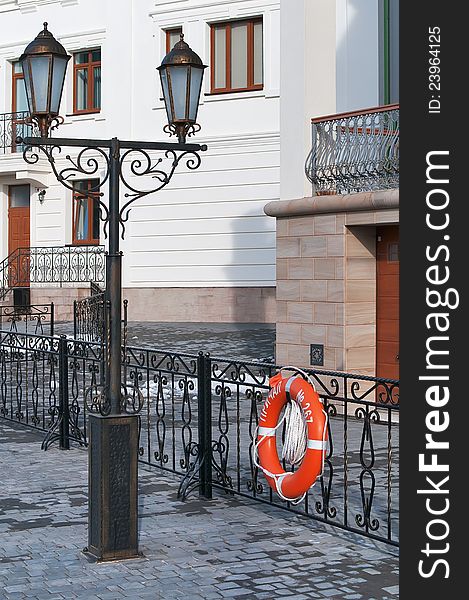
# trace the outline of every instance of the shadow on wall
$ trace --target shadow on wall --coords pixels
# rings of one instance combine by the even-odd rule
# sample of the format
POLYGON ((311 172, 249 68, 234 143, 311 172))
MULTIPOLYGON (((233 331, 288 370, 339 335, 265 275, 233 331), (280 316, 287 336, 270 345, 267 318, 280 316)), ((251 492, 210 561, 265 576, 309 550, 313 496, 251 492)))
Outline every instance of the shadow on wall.
POLYGON ((275 253, 276 249, 275 219, 263 215, 258 215, 253 207, 245 209, 244 214, 231 220, 230 233, 226 236, 231 242, 231 259, 225 268, 226 280, 228 286, 225 290, 231 305, 228 309, 230 313, 230 320, 235 323, 276 323, 275 253))

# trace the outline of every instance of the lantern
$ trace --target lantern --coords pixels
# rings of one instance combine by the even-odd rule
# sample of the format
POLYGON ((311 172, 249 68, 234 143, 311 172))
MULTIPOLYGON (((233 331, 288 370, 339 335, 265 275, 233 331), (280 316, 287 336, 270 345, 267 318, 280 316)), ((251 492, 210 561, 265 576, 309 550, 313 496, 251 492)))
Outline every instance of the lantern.
POLYGON ((27 98, 31 119, 37 121, 42 136, 47 138, 50 125, 58 117, 67 64, 70 58, 63 46, 59 43, 47 29, 47 22, 44 22, 44 28, 26 48, 19 60, 23 71, 27 98))
POLYGON ((187 136, 200 129, 196 122, 203 77, 205 66, 200 58, 189 46, 184 40, 183 34, 181 34, 180 41, 176 43, 174 47, 164 58, 159 69, 168 120, 168 125, 164 128, 171 133, 177 135, 180 142, 184 143, 187 136))

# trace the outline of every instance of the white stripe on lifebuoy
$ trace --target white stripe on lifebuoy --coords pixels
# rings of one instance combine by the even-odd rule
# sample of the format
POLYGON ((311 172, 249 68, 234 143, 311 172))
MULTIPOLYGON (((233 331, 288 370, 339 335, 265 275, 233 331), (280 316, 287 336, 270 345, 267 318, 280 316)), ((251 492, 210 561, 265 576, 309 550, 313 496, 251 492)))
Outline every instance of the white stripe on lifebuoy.
POLYGON ((275 436, 276 430, 276 428, 260 427, 258 427, 258 436, 265 437, 275 436))
MULTIPOLYGON (((283 497, 282 486, 283 479, 288 476, 293 475, 293 472, 285 472, 277 477, 276 482, 277 487, 277 491, 281 494, 281 497, 283 497)), ((289 499, 285 498, 287 501, 289 501, 289 499)))
POLYGON ((308 449, 319 450, 326 450, 327 448, 327 443, 326 441, 318 440, 308 439, 307 446, 308 449))
POLYGON ((295 380, 296 379, 296 375, 291 377, 290 377, 287 382, 285 387, 285 391, 289 394, 290 392, 290 388, 292 384, 295 380))

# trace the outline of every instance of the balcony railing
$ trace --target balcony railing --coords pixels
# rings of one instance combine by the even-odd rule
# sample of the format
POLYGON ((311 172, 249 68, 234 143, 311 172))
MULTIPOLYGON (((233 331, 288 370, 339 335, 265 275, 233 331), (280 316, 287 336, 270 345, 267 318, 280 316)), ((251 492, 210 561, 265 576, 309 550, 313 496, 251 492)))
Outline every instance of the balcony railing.
POLYGON ((18 152, 22 152, 23 146, 16 144, 15 140, 19 136, 23 137, 39 135, 39 133, 36 125, 28 124, 24 122, 27 117, 29 117, 29 112, 23 111, 24 112, 6 113, 0 113, 0 155, 2 154, 18 152))
POLYGON ((306 163, 306 175, 313 185, 313 194, 340 194, 383 189, 399 188, 399 104, 312 119, 312 148, 306 163))

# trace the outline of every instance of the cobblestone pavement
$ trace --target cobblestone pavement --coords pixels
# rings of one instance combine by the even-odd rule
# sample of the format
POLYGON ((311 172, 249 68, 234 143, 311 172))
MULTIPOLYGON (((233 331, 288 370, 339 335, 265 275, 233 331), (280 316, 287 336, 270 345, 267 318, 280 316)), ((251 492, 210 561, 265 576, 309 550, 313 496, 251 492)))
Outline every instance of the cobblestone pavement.
MULTIPOLYGON (((130 322, 128 329, 128 345, 168 349, 175 352, 181 352, 196 354, 200 351, 208 352, 217 357, 228 357, 239 360, 249 360, 272 361, 274 357, 275 335, 275 325, 271 324, 200 323, 180 323, 130 322)), ((56 334, 73 335, 73 323, 57 323, 55 329, 56 334)))
POLYGON ((398 598, 398 563, 395 549, 283 511, 274 507, 220 494, 212 501, 202 501, 195 496, 184 503, 176 499, 178 478, 140 465, 140 545, 145 557, 135 560, 111 563, 91 563, 79 552, 86 543, 86 498, 87 454, 82 450, 61 451, 54 447, 47 452, 40 451, 41 435, 0 421, 0 598, 7 600, 118 599, 195 599, 236 598, 257 599, 286 598, 292 599, 389 600, 398 598))

